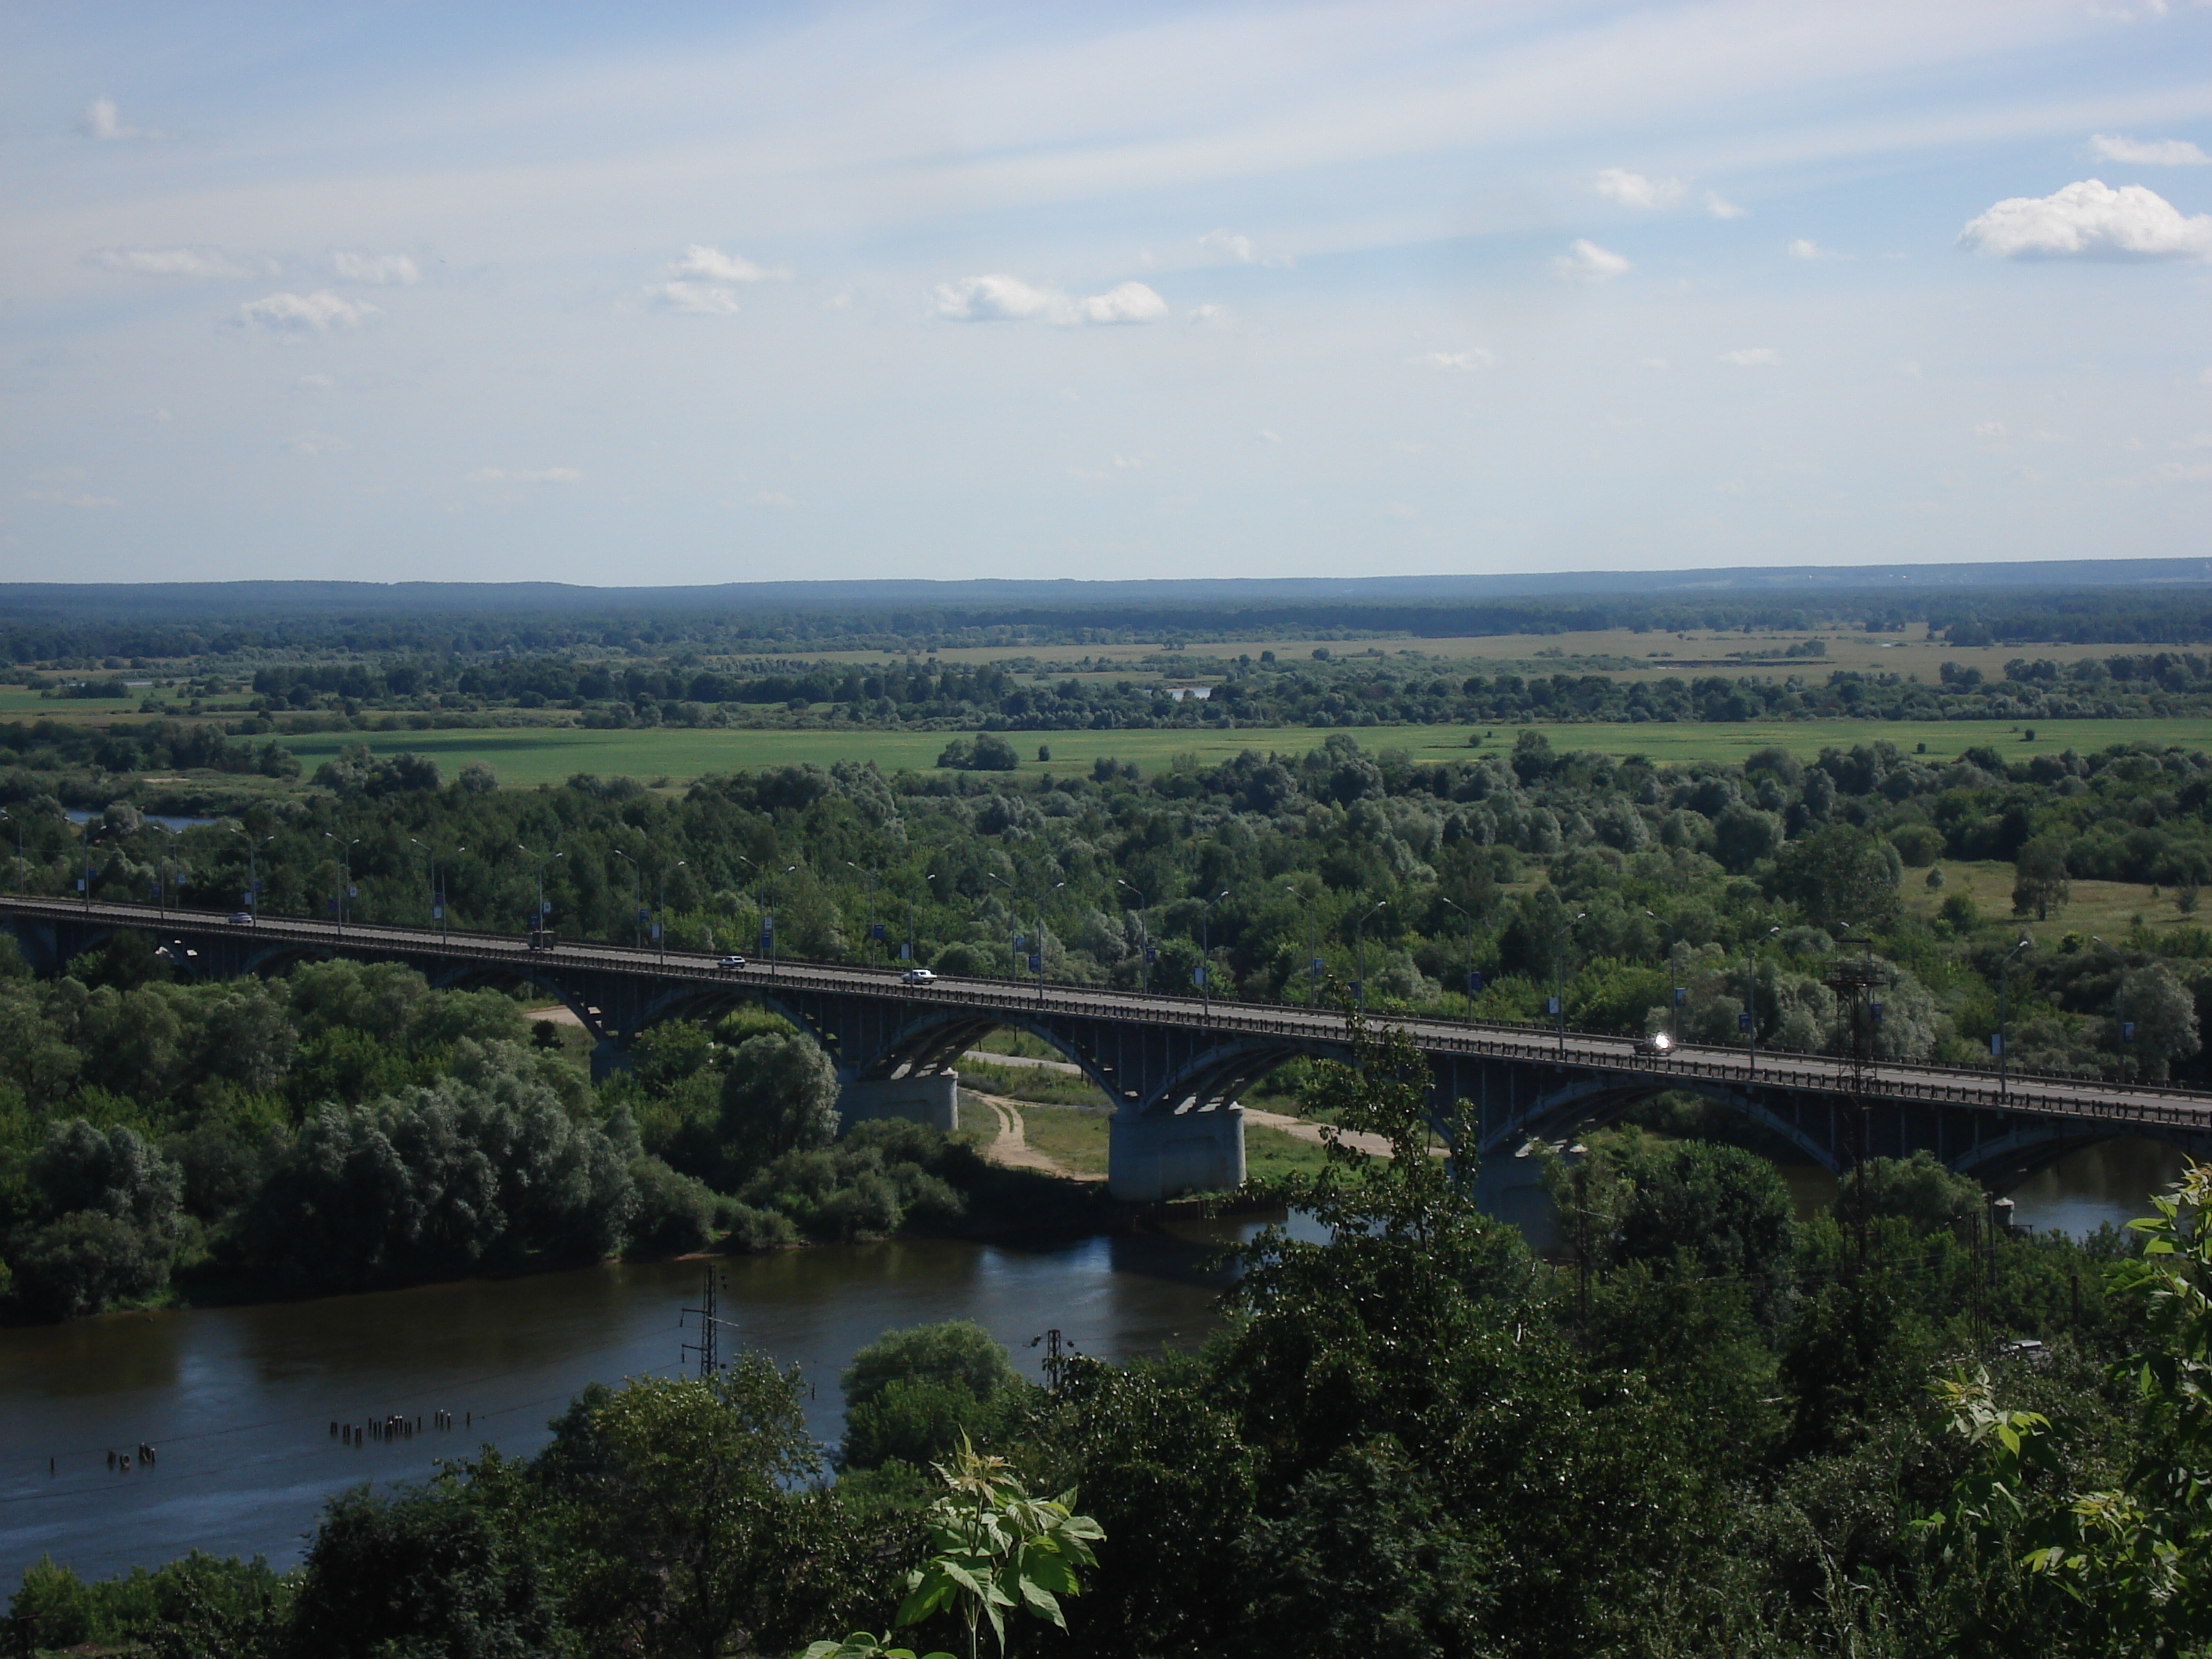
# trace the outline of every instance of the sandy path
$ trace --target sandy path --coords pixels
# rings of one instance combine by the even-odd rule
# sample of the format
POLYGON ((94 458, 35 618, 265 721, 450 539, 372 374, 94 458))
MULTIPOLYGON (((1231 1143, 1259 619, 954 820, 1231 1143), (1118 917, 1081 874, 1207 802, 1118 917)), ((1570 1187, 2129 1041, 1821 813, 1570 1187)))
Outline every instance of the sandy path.
POLYGON ((988 1108, 998 1120, 997 1138, 982 1151, 988 1160, 1009 1167, 1031 1169, 1065 1179, 1082 1181, 1100 1179, 1072 1172, 1049 1156, 1027 1144, 1025 1118, 1018 1103, 973 1091, 963 1085, 959 1091, 963 1106, 972 1100, 988 1108))
POLYGON ((565 1006, 557 1004, 544 1007, 524 1010, 524 1018, 534 1024, 539 1021, 584 1029, 584 1023, 577 1014, 565 1006))

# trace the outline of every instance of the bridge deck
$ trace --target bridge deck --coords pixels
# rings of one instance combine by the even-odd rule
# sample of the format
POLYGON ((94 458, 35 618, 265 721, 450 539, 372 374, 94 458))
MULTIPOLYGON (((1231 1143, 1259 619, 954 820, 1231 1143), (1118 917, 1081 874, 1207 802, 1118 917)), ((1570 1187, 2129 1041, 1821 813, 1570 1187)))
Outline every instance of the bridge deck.
MULTIPOLYGON (((902 984, 898 970, 782 960, 723 970, 710 955, 592 943, 565 943, 551 952, 531 951, 524 937, 396 927, 265 918, 250 928, 212 913, 121 904, 0 897, 0 917, 144 929, 186 943, 194 937, 286 945, 322 951, 471 962, 506 968, 522 976, 557 965, 659 982, 703 982, 761 991, 801 990, 1020 1017, 1051 1014, 1281 1042, 1290 1049, 1342 1044, 1346 1024, 1336 1011, 989 979, 943 977, 923 988, 902 984)), ((1834 1096, 1851 1092, 1852 1074, 1837 1058, 1787 1051, 1686 1045, 1662 1057, 1639 1051, 1633 1040, 1608 1035, 1432 1018, 1377 1015, 1372 1025, 1402 1031, 1425 1053, 1834 1096)), ((2212 1094, 2014 1073, 2008 1083, 1985 1070, 1881 1062, 1864 1068, 1859 1085, 1871 1097, 2116 1123, 2212 1132, 2212 1094)))

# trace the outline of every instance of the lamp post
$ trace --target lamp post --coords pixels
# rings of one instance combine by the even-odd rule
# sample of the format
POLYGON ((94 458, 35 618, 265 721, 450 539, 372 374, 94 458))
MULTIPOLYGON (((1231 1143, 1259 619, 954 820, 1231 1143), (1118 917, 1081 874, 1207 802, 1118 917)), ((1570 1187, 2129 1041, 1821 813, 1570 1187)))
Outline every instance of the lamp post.
POLYGON ((634 948, 642 949, 643 945, 644 915, 641 896, 641 869, 636 860, 617 848, 610 848, 615 855, 630 866, 633 873, 633 900, 634 948))
POLYGON ((1198 970, 1202 998, 1203 1018, 1210 1019, 1210 913, 1213 905, 1230 896, 1225 889, 1201 903, 1201 961, 1198 970))
POLYGON ((2128 1083, 2129 1044, 2131 1040, 2132 1026, 2125 1018, 2125 984, 2126 962, 2118 949, 2097 936, 2092 936, 2092 942, 2112 952, 2118 965, 2118 974, 2116 989, 2116 1022, 2118 1029, 2120 1087, 2124 1089, 2128 1083))
POLYGON ((1364 946, 1364 931, 1366 921, 1388 905, 1388 899, 1377 902, 1355 921, 1355 1006, 1364 1012, 1365 982, 1364 946))
MULTIPOLYGON (((1321 974, 1321 963, 1317 954, 1316 942, 1316 917, 1313 905, 1304 904, 1307 924, 1308 947, 1305 960, 1305 970, 1309 978, 1309 1006, 1317 1000, 1321 974)), ((1303 900, 1303 896, 1296 887, 1285 887, 1282 891, 1295 899, 1303 900)))
POLYGON ((1554 966, 1554 992, 1552 1000, 1552 1011, 1555 1018, 1558 1055, 1563 1061, 1565 1057, 1564 961, 1567 937, 1572 927, 1587 916, 1587 911, 1578 913, 1561 926, 1555 936, 1554 966))
MULTIPOLYGON (((1043 901, 1041 897, 1036 916, 1035 948, 1032 953, 1032 970, 1036 980, 1039 1007, 1043 1007, 1044 992, 1044 957, 1043 946, 1045 926, 1043 914, 1043 901)), ((1046 894, 1063 890, 1066 884, 1064 880, 1054 883, 1046 894)))
POLYGON ((2008 1098, 2008 974, 2011 964, 2021 951, 2030 947, 2033 940, 2024 935, 2002 961, 2000 966, 1999 1028, 1996 1042, 1996 1056, 1999 1060, 2000 1099, 2008 1098))
POLYGON ((877 871, 864 868, 850 859, 842 861, 866 879, 868 897, 868 911, 869 959, 871 967, 879 967, 878 946, 880 929, 877 918, 876 893, 878 877, 877 871))
POLYGON ((1462 906, 1439 893, 1439 901, 1461 914, 1468 925, 1467 946, 1463 966, 1463 982, 1467 1004, 1467 1019, 1470 1024, 1473 1020, 1473 1005, 1475 991, 1474 971, 1473 965, 1473 948, 1474 931, 1474 917, 1462 906))
POLYGON ((458 846, 443 861, 434 849, 418 839, 410 836, 410 843, 422 848, 426 854, 429 867, 432 920, 439 927, 441 942, 447 938, 449 930, 446 877, 446 863, 466 850, 465 846, 458 846))
POLYGON ((276 838, 273 835, 261 838, 258 842, 240 825, 234 823, 228 827, 246 839, 249 861, 249 883, 246 896, 248 910, 258 925, 260 884, 258 878, 257 851, 259 846, 266 845, 276 838))
POLYGON ((0 820, 5 820, 15 827, 18 841, 18 862, 24 860, 24 829, 21 822, 4 809, 0 809, 0 820))
POLYGON ((326 830, 325 837, 338 843, 342 868, 341 885, 335 903, 337 931, 342 937, 347 917, 349 903, 354 893, 350 873, 350 852, 353 846, 359 844, 361 837, 345 839, 326 830))
POLYGON ((665 918, 666 887, 669 873, 674 869, 686 867, 687 860, 679 860, 659 872, 655 914, 653 924, 653 938, 658 948, 660 959, 665 962, 667 950, 665 918))
POLYGON ((1678 931, 1674 924, 1646 909, 1644 914, 1663 929, 1668 936, 1668 947, 1665 960, 1668 971, 1668 1041, 1670 1048, 1680 1047, 1679 1014, 1682 996, 1682 988, 1673 984, 1672 952, 1678 941, 1678 931))
POLYGON ((1012 880, 987 870, 983 873, 987 880, 996 882, 1006 888, 1007 925, 1012 975, 1018 985, 1021 971, 1020 951, 1020 936, 1015 908, 1015 891, 1012 880))
POLYGON ((1747 1077, 1756 1079, 1756 1006, 1755 953, 1758 944, 1777 934, 1782 930, 1777 926, 1770 928, 1765 935, 1756 936, 1747 943, 1747 994, 1744 1018, 1747 1043, 1747 1077))
POLYGON ((544 933, 548 913, 544 893, 544 875, 547 864, 565 858, 566 853, 556 853, 547 855, 539 854, 518 842, 515 847, 526 855, 536 860, 537 901, 532 920, 532 932, 544 933))
POLYGON ((1144 911, 1149 905, 1149 898, 1143 891, 1125 879, 1116 878, 1116 885, 1127 889, 1136 896, 1139 902, 1137 915, 1139 930, 1139 961, 1140 994, 1148 992, 1150 948, 1148 933, 1144 924, 1144 911))
MULTIPOLYGON (((763 954, 769 963, 771 974, 775 958, 774 872, 764 870, 753 860, 744 855, 738 855, 739 861, 754 870, 759 878, 757 887, 766 901, 760 908, 762 921, 760 934, 763 954)), ((787 866, 781 873, 787 876, 798 868, 795 863, 787 866)))

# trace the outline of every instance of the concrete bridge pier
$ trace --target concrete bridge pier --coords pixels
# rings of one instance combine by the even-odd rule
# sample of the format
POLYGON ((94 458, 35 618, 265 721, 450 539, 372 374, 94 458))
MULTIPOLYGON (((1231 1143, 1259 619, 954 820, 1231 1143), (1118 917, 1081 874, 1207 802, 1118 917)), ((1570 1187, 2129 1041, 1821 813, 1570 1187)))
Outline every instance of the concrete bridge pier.
POLYGON ((1475 1205, 1486 1215, 1516 1226, 1530 1246, 1540 1252, 1557 1247, 1562 1235, 1561 1220, 1543 1182, 1543 1160, 1533 1153, 1521 1157, 1516 1150, 1499 1149, 1483 1159, 1477 1171, 1474 1190, 1475 1205))
POLYGON ((957 1094, 958 1073, 950 1068, 885 1079, 857 1079, 846 1081, 841 1090, 837 1108, 842 1132, 860 1122, 889 1118, 907 1119, 949 1133, 958 1128, 957 1094))
POLYGON ((1141 1110, 1132 1102, 1115 1112, 1109 1124, 1109 1194, 1123 1201, 1152 1202, 1194 1190, 1213 1191, 1234 1189, 1243 1183, 1246 1170, 1242 1109, 1232 1103, 1177 1112, 1141 1110))

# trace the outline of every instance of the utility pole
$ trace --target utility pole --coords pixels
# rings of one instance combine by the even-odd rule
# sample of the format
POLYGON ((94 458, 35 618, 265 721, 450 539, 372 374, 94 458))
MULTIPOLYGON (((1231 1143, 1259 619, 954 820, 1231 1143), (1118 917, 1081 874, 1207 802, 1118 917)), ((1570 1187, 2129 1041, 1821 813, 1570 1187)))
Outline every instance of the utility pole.
POLYGON ((665 921, 666 887, 669 873, 672 869, 686 867, 687 860, 678 860, 674 865, 663 869, 659 874, 656 908, 652 927, 652 936, 658 947, 659 957, 665 963, 667 950, 665 921))
POLYGON ((846 859, 845 864, 864 876, 867 883, 868 908, 869 962, 872 967, 879 967, 878 945, 882 937, 883 929, 877 917, 876 896, 878 872, 872 870, 864 869, 853 860, 846 859))
POLYGON ((342 937, 348 915, 349 902, 356 894, 350 875, 350 854, 352 847, 358 844, 362 838, 343 839, 331 832, 325 831, 325 837, 338 843, 342 868, 339 891, 333 902, 337 933, 342 937))
POLYGON ((1201 962, 1198 971, 1202 998, 1203 1018, 1210 1020, 1210 913, 1213 905, 1230 896, 1225 889, 1201 903, 1201 962))
POLYGON ((1055 1395, 1060 1392, 1073 1352, 1073 1345, 1064 1345, 1062 1331, 1058 1328, 1051 1328, 1040 1337, 1032 1338, 1027 1346, 1034 1349, 1042 1344, 1045 1349, 1041 1366, 1048 1391, 1055 1395))
POLYGON ((641 870, 637 861, 617 848, 610 848, 612 853, 632 868, 633 884, 634 947, 641 949, 644 943, 645 915, 641 899, 641 870))
POLYGON ((1564 1062, 1565 1054, 1564 987, 1564 964, 1566 940, 1571 929, 1586 917, 1587 912, 1581 912, 1562 925, 1555 938, 1554 968, 1554 991, 1551 1009, 1556 1022, 1558 1057, 1564 1062))
MULTIPOLYGON (((1743 1021, 1747 1040, 1747 1077, 1756 1079, 1756 988, 1755 951, 1761 939, 1755 937, 1747 943, 1747 995, 1743 1021)), ((1771 938, 1780 932, 1779 926, 1769 929, 1765 938, 1771 938)))
POLYGON ((1139 994, 1147 993, 1149 989, 1149 968, 1152 954, 1148 933, 1144 924, 1144 911, 1149 905, 1149 898, 1144 892, 1125 879, 1116 878, 1116 885, 1127 889, 1136 896, 1139 902, 1137 915, 1139 934, 1139 994))
POLYGON ((1364 948, 1364 931, 1366 921, 1381 909, 1387 907, 1388 901, 1383 899, 1371 907, 1355 921, 1355 969, 1354 994, 1356 1008, 1364 1012, 1365 981, 1364 948))
POLYGON ((2118 967, 2115 1012, 2118 1054, 2119 1085, 2123 1090, 2128 1086, 2129 1071, 2129 1046, 2131 1042, 2133 1027, 2126 1017, 2125 997, 2127 963, 2118 950, 2096 936, 2092 936, 2092 942, 2112 952, 2118 967))
POLYGON ((434 849, 416 838, 410 837, 410 843, 424 849, 429 864, 432 921, 438 926, 442 942, 448 936, 447 901, 446 881, 446 864, 466 850, 465 846, 458 846, 444 863, 434 849))
POLYGON ((261 889, 258 876, 257 850, 259 846, 266 845, 276 838, 271 835, 258 841, 241 825, 234 823, 229 827, 246 839, 249 861, 249 880, 246 896, 246 908, 258 925, 258 901, 261 889))
POLYGON ((1466 999, 1466 1018, 1470 1024, 1473 1020, 1474 995, 1478 988, 1478 976, 1474 968, 1473 950, 1474 933, 1474 918, 1465 908, 1439 893, 1440 901, 1459 913, 1467 922, 1467 941, 1463 963, 1463 979, 1466 999))
POLYGON ((738 1330, 736 1324, 718 1316, 718 1273, 711 1262, 706 1266, 701 1307, 683 1309, 682 1317, 697 1317, 701 1334, 698 1342, 680 1344, 684 1355, 697 1354, 701 1379, 711 1377, 722 1368, 720 1349, 720 1332, 724 1328, 738 1330))

